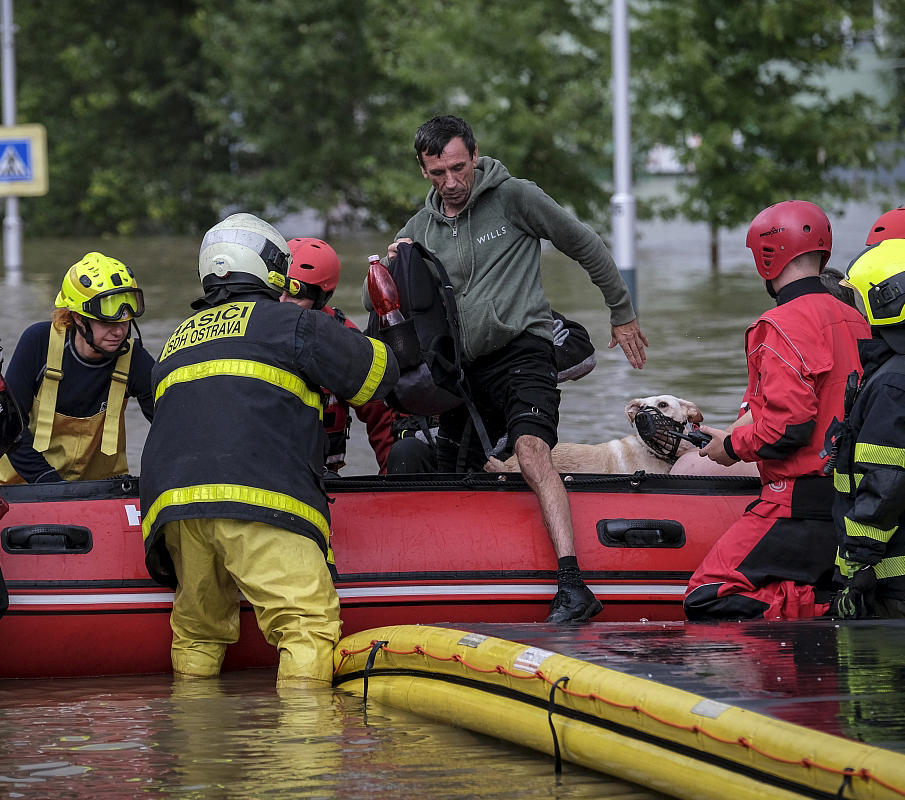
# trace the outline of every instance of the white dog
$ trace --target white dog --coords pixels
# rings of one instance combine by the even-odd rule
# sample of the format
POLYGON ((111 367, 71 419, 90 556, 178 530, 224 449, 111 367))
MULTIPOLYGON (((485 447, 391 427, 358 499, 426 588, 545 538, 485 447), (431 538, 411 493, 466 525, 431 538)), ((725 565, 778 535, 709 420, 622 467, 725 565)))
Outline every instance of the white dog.
MULTIPOLYGON (((570 443, 559 443, 551 450, 555 469, 561 473, 630 474, 640 470, 656 474, 668 474, 672 463, 658 455, 644 443, 637 432, 624 438, 594 445, 570 443)), ((666 416, 681 423, 700 423, 703 419, 702 412, 692 403, 667 394, 643 398, 634 399, 624 409, 630 423, 634 427, 635 416, 642 407, 653 407, 666 416)), ((504 463, 492 457, 483 468, 489 472, 520 472, 517 456, 513 456, 504 463)), ((696 448, 691 443, 681 440, 677 456, 696 448)))

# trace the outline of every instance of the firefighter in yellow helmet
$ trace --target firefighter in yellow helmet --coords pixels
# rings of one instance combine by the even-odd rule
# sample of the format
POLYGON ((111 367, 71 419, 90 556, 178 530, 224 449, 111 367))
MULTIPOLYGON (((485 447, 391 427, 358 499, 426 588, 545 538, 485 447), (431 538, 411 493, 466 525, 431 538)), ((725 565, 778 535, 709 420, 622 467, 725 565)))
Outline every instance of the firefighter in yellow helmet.
POLYGON ((92 251, 67 271, 55 303, 56 309, 50 322, 39 322, 24 330, 10 361, 5 381, 29 422, 20 446, 0 462, 0 483, 69 481, 101 479, 128 473, 124 412, 129 397, 135 397, 148 421, 152 418, 151 372, 154 360, 138 340, 131 339, 132 322, 144 312, 143 295, 131 270, 116 259, 92 251))
POLYGON ((905 420, 905 239, 889 238, 870 246, 849 265, 843 283, 855 291, 857 304, 871 326, 872 339, 858 343, 864 373, 859 385, 853 381, 848 395, 842 431, 836 443, 834 483, 837 492, 833 512, 839 543, 836 578, 840 586, 831 610, 834 616, 849 619, 871 616, 905 619, 905 420))
POLYGON ((332 681, 332 650, 340 635, 339 601, 331 579, 330 518, 323 479, 325 452, 321 386, 329 386, 338 397, 355 405, 387 395, 399 377, 395 358, 382 343, 335 323, 327 314, 278 301, 292 260, 287 242, 271 225, 250 214, 234 214, 208 231, 201 244, 199 271, 204 295, 192 304, 199 312, 181 323, 166 343, 153 373, 155 414, 142 456, 141 504, 148 570, 157 581, 176 589, 171 619, 173 668, 177 676, 210 677, 218 675, 227 645, 239 637, 239 591, 252 605, 265 638, 279 650, 279 683, 332 681))

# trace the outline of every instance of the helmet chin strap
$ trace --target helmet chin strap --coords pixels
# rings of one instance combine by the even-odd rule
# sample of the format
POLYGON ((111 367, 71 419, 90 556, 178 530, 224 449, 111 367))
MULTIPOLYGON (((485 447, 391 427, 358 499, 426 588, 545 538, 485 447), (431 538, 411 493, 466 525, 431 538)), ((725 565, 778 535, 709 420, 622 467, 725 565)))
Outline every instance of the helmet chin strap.
POLYGON ((87 317, 81 316, 85 326, 83 328, 73 316, 73 321, 77 330, 92 350, 106 358, 118 358, 128 352, 130 348, 128 340, 131 329, 131 320, 130 323, 130 329, 119 348, 111 352, 100 349, 94 343, 94 338, 89 319, 87 317))
POLYGON ((778 294, 774 288, 772 280, 768 279, 764 281, 765 283, 766 290, 771 298, 776 299, 778 294))

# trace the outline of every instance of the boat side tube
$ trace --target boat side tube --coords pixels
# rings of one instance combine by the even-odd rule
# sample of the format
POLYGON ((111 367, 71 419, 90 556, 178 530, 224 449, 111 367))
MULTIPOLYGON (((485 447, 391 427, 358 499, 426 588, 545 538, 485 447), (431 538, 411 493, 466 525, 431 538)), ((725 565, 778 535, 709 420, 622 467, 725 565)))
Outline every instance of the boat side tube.
POLYGON ((366 693, 365 704, 375 701, 523 745, 675 797, 750 800, 801 798, 901 798, 905 793, 905 755, 822 733, 684 691, 537 648, 464 631, 426 626, 398 626, 369 630, 342 639, 335 651, 335 685, 366 693))

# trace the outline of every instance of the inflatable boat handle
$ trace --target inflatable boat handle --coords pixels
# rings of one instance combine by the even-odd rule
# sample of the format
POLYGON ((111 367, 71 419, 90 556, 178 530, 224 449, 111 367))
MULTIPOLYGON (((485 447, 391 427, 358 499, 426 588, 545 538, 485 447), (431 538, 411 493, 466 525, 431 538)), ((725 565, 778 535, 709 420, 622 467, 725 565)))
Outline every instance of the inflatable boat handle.
POLYGON ((656 519, 602 519, 597 522, 598 538, 601 544, 607 547, 624 548, 678 548, 684 546, 686 539, 684 527, 678 520, 656 519))
POLYGON ((5 527, 0 534, 0 540, 3 550, 11 554, 43 555, 48 554, 83 554, 92 550, 92 537, 90 529, 82 526, 53 524, 38 524, 5 527))

